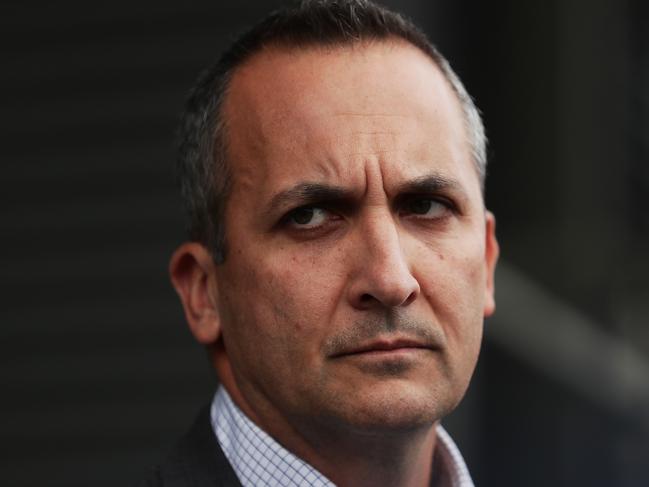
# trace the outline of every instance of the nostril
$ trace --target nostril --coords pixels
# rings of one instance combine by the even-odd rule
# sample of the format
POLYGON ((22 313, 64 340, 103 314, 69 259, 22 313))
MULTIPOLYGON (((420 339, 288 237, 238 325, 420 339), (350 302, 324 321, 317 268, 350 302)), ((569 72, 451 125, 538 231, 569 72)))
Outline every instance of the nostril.
POLYGON ((375 304, 379 304, 388 307, 407 306, 416 300, 418 292, 417 291, 413 291, 404 298, 405 293, 400 297, 395 294, 388 294, 382 295, 379 293, 376 294, 372 293, 362 293, 358 299, 357 303, 362 306, 372 306, 375 304))
POLYGON ((409 305, 415 300, 417 296, 417 292, 412 292, 403 303, 402 305, 405 306, 409 305))

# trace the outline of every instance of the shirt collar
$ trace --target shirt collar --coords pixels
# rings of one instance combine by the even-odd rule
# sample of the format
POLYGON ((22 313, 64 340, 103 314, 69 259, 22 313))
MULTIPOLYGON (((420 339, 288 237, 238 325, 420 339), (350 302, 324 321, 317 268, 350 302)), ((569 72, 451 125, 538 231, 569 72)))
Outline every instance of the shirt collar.
MULTIPOLYGON (((282 487, 335 487, 335 485, 321 473, 310 465, 287 450, 250 420, 236 405, 223 387, 219 387, 212 402, 211 411, 212 426, 220 446, 240 481, 243 487, 255 487, 260 485, 282 487)), ((442 426, 438 423, 436 427, 437 437, 434 461, 435 480, 440 487, 470 487, 474 486, 465 463, 456 445, 442 426)))

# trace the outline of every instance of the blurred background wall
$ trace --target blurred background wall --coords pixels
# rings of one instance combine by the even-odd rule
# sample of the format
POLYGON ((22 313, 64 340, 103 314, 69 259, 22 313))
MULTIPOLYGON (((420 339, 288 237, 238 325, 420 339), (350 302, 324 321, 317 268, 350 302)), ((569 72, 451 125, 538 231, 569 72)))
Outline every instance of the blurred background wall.
MULTIPOLYGON (((209 401, 216 382, 200 347, 193 342, 165 272, 169 255, 184 236, 180 201, 173 184, 174 128, 185 94, 199 71, 214 59, 234 34, 279 2, 242 0, 235 2, 123 2, 71 4, 3 2, 0 12, 1 92, 1 136, 0 391, 0 476, 3 486, 108 486, 128 484, 140 478, 188 426, 198 408, 209 401)), ((498 314, 486 323, 486 337, 478 369, 466 399, 446 423, 462 449, 478 486, 649 486, 649 4, 642 0, 558 0, 536 1, 409 0, 385 2, 415 18, 449 58, 482 109, 491 143, 487 204, 497 214, 503 261, 497 277, 498 314)))

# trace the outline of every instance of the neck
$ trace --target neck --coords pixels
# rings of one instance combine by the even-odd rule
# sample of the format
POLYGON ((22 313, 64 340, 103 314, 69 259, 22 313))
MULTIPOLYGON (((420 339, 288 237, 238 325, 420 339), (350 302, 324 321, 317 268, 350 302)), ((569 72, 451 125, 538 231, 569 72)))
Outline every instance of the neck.
POLYGON ((432 471, 432 461, 436 438, 434 425, 414 430, 400 431, 351 432, 348 428, 337 431, 333 430, 325 431, 319 429, 307 434, 301 452, 295 452, 340 487, 355 486, 393 486, 422 487, 430 485, 432 471))

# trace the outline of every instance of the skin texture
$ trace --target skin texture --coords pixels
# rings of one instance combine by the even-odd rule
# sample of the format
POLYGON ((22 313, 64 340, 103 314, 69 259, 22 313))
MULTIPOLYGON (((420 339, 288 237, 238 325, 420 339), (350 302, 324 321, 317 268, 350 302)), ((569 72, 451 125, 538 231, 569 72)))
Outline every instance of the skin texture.
POLYGON ((493 215, 485 211, 476 170, 471 159, 458 100, 434 63, 416 48, 397 40, 338 47, 291 50, 271 47, 253 57, 235 72, 225 105, 233 183, 225 214, 228 254, 223 265, 214 265, 207 250, 195 242, 182 245, 171 260, 171 275, 195 338, 208 346, 221 381, 244 412, 282 444, 312 464, 339 485, 428 485, 435 439, 433 424, 453 409, 465 393, 479 353, 484 317, 494 312, 493 275, 498 253, 493 215))

